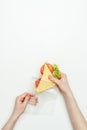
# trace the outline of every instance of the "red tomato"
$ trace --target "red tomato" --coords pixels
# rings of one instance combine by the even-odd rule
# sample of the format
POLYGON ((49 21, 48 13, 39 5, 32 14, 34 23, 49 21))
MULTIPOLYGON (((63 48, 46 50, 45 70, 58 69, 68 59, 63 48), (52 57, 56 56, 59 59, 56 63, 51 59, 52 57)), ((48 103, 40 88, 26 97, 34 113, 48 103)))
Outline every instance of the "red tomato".
POLYGON ((35 85, 37 88, 40 82, 41 78, 40 78, 35 81, 35 85))
MULTIPOLYGON (((54 70, 54 68, 51 64, 47 63, 46 63, 48 67, 51 72, 52 74, 54 70)), ((40 72, 43 76, 44 69, 44 65, 43 65, 40 70, 40 72)))
POLYGON ((54 70, 54 67, 50 64, 48 63, 47 65, 49 69, 51 72, 52 74, 54 70))
POLYGON ((44 68, 44 64, 40 69, 40 72, 43 76, 44 68))

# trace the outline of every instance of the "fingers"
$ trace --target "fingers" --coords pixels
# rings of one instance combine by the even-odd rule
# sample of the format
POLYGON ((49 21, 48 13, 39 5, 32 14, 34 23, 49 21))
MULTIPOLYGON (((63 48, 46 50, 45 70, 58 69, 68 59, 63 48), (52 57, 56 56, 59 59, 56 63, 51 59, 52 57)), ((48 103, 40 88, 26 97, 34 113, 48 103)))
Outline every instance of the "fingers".
POLYGON ((65 73, 61 72, 61 78, 67 78, 67 75, 65 73))
POLYGON ((19 99, 25 98, 25 96, 29 93, 26 92, 18 96, 19 99))
POLYGON ((39 102, 35 101, 29 101, 29 104, 31 105, 35 105, 39 102))
POLYGON ((36 105, 38 102, 38 98, 36 97, 31 97, 28 103, 32 105, 36 105))
POLYGON ((18 97, 20 98, 24 98, 26 96, 35 96, 35 95, 31 93, 26 92, 22 94, 18 97))
POLYGON ((32 105, 36 105, 38 103, 38 99, 34 94, 25 92, 26 93, 24 93, 17 97, 17 102, 18 102, 22 103, 26 106, 28 103, 32 105))
POLYGON ((26 96, 30 97, 34 97, 36 95, 26 92, 17 97, 18 100, 20 101, 24 101, 24 100, 26 96))
POLYGON ((28 93, 27 92, 27 96, 34 97, 35 95, 36 94, 28 93))
POLYGON ((31 97, 30 100, 37 100, 39 99, 35 96, 33 97, 31 97))
POLYGON ((30 98, 29 96, 26 96, 24 100, 24 103, 26 106, 30 98))
POLYGON ((32 105, 36 105, 38 102, 38 98, 36 97, 32 97, 26 96, 24 100, 24 104, 27 105, 28 103, 32 105))
POLYGON ((61 78, 63 78, 65 74, 62 72, 61 73, 61 78))
POLYGON ((59 81, 56 77, 55 79, 54 77, 49 75, 48 78, 53 82, 58 85, 59 85, 59 81))

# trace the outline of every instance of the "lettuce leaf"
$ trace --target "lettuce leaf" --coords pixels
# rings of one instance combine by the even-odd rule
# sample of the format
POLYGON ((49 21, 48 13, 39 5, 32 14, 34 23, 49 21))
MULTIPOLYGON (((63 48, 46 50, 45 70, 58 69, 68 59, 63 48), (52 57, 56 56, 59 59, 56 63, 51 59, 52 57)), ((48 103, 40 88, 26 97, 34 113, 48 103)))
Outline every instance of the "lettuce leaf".
POLYGON ((60 71, 57 65, 55 64, 53 65, 54 69, 54 77, 60 79, 61 77, 60 71))

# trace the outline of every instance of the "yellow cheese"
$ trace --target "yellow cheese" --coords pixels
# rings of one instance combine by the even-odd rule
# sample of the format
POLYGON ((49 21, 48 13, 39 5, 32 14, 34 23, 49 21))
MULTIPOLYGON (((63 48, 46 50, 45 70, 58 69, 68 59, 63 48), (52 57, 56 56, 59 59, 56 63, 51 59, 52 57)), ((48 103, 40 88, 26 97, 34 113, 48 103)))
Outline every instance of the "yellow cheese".
POLYGON ((47 76, 51 75, 52 75, 52 74, 49 69, 47 65, 45 64, 44 68, 44 72, 42 76, 41 80, 37 88, 35 88, 35 91, 38 93, 42 92, 55 86, 55 84, 47 78, 49 77, 47 76))

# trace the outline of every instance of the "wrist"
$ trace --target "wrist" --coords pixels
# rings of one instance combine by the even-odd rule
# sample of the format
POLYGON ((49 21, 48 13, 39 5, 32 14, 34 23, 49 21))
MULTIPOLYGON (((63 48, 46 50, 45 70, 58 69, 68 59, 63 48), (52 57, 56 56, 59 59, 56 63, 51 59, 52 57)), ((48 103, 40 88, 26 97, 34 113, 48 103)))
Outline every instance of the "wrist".
POLYGON ((71 90, 68 91, 63 94, 64 99, 73 97, 73 94, 71 90))
POLYGON ((21 116, 17 115, 14 111, 11 116, 11 120, 15 121, 19 119, 18 118, 21 116))

